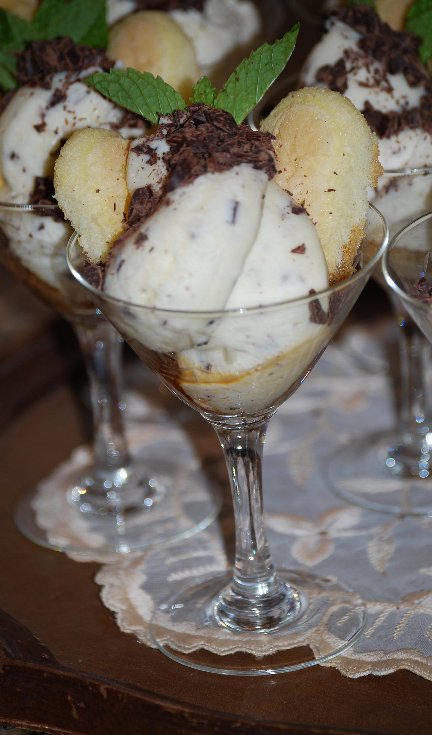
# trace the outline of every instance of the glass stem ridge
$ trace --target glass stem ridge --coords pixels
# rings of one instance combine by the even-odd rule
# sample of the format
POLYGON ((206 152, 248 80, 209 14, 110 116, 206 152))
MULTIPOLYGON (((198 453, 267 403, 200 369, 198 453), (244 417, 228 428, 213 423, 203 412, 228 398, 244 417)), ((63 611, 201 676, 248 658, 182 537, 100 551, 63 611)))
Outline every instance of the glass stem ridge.
POLYGON ((122 390, 122 341, 116 330, 104 317, 95 315, 94 320, 81 321, 75 320, 73 324, 82 352, 89 378, 94 437, 93 442, 94 464, 93 474, 94 484, 91 489, 92 495, 99 494, 105 498, 107 491, 107 487, 120 488, 125 479, 124 474, 130 463, 130 459, 125 434, 123 417, 120 403, 122 390))
POLYGON ((213 613, 220 624, 234 629, 255 631, 275 629, 298 616, 303 603, 298 592, 285 583, 276 573, 265 531, 264 520, 262 482, 262 458, 268 419, 258 425, 231 429, 215 427, 223 451, 229 474, 233 502, 236 533, 235 558, 232 581, 222 592, 213 604, 213 613))

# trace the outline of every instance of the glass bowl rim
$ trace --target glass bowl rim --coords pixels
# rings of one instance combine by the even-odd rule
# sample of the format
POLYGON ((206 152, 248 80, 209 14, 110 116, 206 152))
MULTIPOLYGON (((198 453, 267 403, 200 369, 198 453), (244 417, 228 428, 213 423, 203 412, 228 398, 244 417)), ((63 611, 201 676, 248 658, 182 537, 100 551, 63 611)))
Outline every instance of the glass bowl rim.
POLYGON ((0 210, 10 210, 20 212, 28 212, 37 214, 39 210, 45 210, 51 211, 60 210, 59 205, 55 203, 51 204, 33 203, 35 204, 27 203, 9 202, 0 200, 0 210))
POLYGON ((79 283, 97 299, 123 307, 141 311, 156 312, 170 316, 182 316, 210 317, 232 315, 236 314, 251 315, 279 309, 289 305, 306 305, 318 299, 329 297, 334 294, 363 279, 365 275, 369 275, 382 256, 388 244, 389 236, 388 226, 385 219, 381 213, 373 204, 369 203, 369 208, 378 218, 382 227, 382 233, 380 245, 377 251, 366 265, 347 279, 340 281, 325 289, 314 293, 287 300, 267 304, 221 310, 179 310, 141 304, 123 300, 106 294, 88 283, 76 269, 71 258, 71 250, 79 238, 78 233, 74 231, 68 241, 66 248, 66 256, 69 268, 79 283))

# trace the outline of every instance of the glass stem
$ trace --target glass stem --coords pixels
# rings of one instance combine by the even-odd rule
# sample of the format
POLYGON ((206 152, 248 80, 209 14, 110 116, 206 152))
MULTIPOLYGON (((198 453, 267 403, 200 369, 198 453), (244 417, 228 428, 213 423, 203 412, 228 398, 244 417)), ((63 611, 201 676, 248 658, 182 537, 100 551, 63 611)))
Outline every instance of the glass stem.
POLYGON ((265 532, 264 523, 262 484, 262 456, 268 422, 267 418, 255 424, 232 428, 214 426, 223 450, 228 470, 233 501, 236 537, 235 558, 232 581, 218 597, 213 606, 213 612, 219 623, 236 630, 265 630, 274 629, 298 616, 302 603, 301 596, 276 574, 265 532))
POLYGON ((430 409, 428 399, 428 392, 426 387, 425 370, 430 358, 430 344, 410 317, 406 313, 396 296, 393 300, 399 326, 398 335, 399 343, 401 390, 399 415, 401 428, 405 433, 423 435, 429 431, 429 415, 430 409))
POLYGON ((429 392, 426 382, 426 369, 430 362, 431 346, 410 316, 406 314, 402 305, 396 296, 392 296, 393 305, 398 318, 398 343, 400 359, 400 387, 398 420, 401 439, 397 453, 397 462, 402 464, 404 474, 425 477, 429 476, 429 467, 431 459, 430 433, 432 424, 431 419, 432 415, 429 398, 429 392))
POLYGON ((102 315, 96 313, 94 319, 86 318, 82 320, 76 319, 72 322, 82 351, 89 379, 94 435, 93 443, 94 461, 92 494, 99 493, 105 496, 110 487, 118 488, 127 478, 127 468, 130 462, 121 407, 122 379, 122 341, 117 331, 102 315))

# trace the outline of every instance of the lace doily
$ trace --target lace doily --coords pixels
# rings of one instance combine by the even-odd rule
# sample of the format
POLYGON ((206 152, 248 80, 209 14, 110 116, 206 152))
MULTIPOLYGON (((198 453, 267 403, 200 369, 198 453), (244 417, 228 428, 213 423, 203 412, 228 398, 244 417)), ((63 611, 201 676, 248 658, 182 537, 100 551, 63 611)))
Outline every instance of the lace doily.
MULTIPOLYGON (((39 483, 34 494, 25 498, 20 507, 23 511, 24 522, 18 524, 26 535, 32 536, 32 524, 25 508, 30 505, 35 517, 35 527, 42 530, 48 546, 64 550, 76 561, 116 562, 118 554, 111 555, 107 548, 113 544, 120 551, 128 551, 126 535, 131 541, 131 547, 147 548, 176 541, 206 527, 218 515, 220 500, 215 488, 211 486, 185 430, 178 421, 173 421, 164 409, 153 410, 145 398, 132 391, 127 398, 127 438, 132 460, 141 462, 143 468, 154 468, 150 476, 156 480, 156 501, 138 516, 127 517, 123 523, 113 522, 107 529, 106 518, 79 512, 71 499, 71 492, 92 465, 92 454, 90 446, 79 446, 72 452, 70 457, 39 483)), ((35 540, 40 539, 37 530, 35 540)))
MULTIPOLYGON (((271 421, 264 456, 264 493, 268 536, 276 565, 336 577, 360 593, 367 605, 368 619, 363 635, 348 651, 327 663, 351 677, 373 674, 386 674, 402 667, 432 680, 432 567, 427 550, 432 548, 432 519, 381 514, 341 503, 326 486, 321 466, 338 441, 346 439, 352 433, 391 427, 394 421, 391 392, 381 342, 360 331, 354 331, 338 346, 330 345, 308 379, 292 398, 283 405, 271 421)), ((120 630, 133 634, 146 645, 152 645, 148 625, 156 605, 177 588, 222 571, 227 567, 224 540, 217 521, 209 529, 179 545, 120 560, 116 564, 103 566, 96 576, 104 605, 114 612, 120 630)), ((205 646, 205 641, 191 638, 192 631, 185 630, 185 648, 205 646)), ((252 640, 245 643, 244 650, 254 651, 252 640)), ((217 649, 217 641, 209 644, 217 649)))
MULTIPOLYGON (((390 427, 394 421, 391 393, 380 339, 372 340, 363 331, 350 332, 341 346, 330 345, 311 375, 297 393, 281 407, 270 423, 264 461, 264 478, 267 531, 276 566, 307 570, 325 576, 334 576, 360 593, 367 605, 368 619, 364 632, 351 649, 326 664, 337 668, 347 676, 356 677, 371 673, 381 675, 403 668, 432 680, 432 564, 429 557, 432 544, 432 519, 381 514, 342 503, 327 488, 322 468, 325 458, 334 448, 337 441, 345 439, 352 433, 390 427)), ((181 544, 122 559, 115 564, 103 566, 96 575, 104 605, 114 612, 119 628, 151 646, 149 622, 156 605, 177 589, 227 569, 224 540, 217 521, 210 528, 181 544)), ((206 647, 206 641, 193 639, 193 631, 185 631, 185 648, 206 647)), ((218 646, 214 640, 209 647, 218 646)), ((249 650, 254 651, 251 640, 249 650)))

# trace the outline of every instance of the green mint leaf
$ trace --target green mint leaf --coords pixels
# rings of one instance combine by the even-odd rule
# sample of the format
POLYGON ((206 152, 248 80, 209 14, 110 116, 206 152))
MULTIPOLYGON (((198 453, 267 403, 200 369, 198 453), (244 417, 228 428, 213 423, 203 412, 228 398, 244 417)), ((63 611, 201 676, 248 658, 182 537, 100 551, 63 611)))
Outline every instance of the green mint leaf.
POLYGON ((31 23, 8 11, 0 10, 0 43, 2 72, 0 76, 0 87, 6 90, 16 87, 16 82, 12 79, 15 67, 15 54, 20 51, 27 42, 35 40, 51 40, 60 36, 69 36, 77 43, 100 48, 106 48, 108 41, 108 29, 106 19, 106 0, 71 0, 67 2, 63 0, 43 0, 31 23), (5 60, 8 54, 10 60, 5 60))
POLYGON ((32 25, 39 39, 49 40, 57 37, 66 35, 72 38, 76 43, 105 48, 108 41, 108 29, 106 21, 106 0, 72 0, 66 4, 64 0, 44 0, 34 18, 32 25))
POLYGON ((237 69, 232 73, 215 99, 214 106, 230 112, 239 125, 261 99, 271 85, 283 70, 292 54, 294 49, 299 30, 299 24, 297 24, 280 39, 271 45, 266 43, 251 53, 249 57, 241 62, 237 69))
POLYGON ((125 69, 111 69, 109 73, 97 72, 84 79, 86 83, 114 102, 154 123, 158 122, 160 115, 169 114, 177 110, 185 108, 186 104, 182 96, 168 84, 159 77, 155 77, 148 72, 140 72, 131 68, 125 69))
POLYGON ((202 103, 210 106, 214 106, 216 95, 217 97, 217 92, 208 77, 202 77, 194 86, 192 91, 191 102, 194 103, 202 103))
POLYGON ((15 89, 17 85, 15 75, 16 62, 14 57, 3 48, 0 48, 0 87, 5 91, 9 91, 15 89))
POLYGON ((415 0, 408 10, 405 23, 405 29, 419 36, 422 40, 420 48, 420 58, 423 63, 427 63, 432 57, 432 0, 415 0))
POLYGON ((4 46, 12 44, 20 45, 33 37, 33 31, 30 23, 16 15, 4 10, 0 10, 0 44, 3 51, 4 46))

